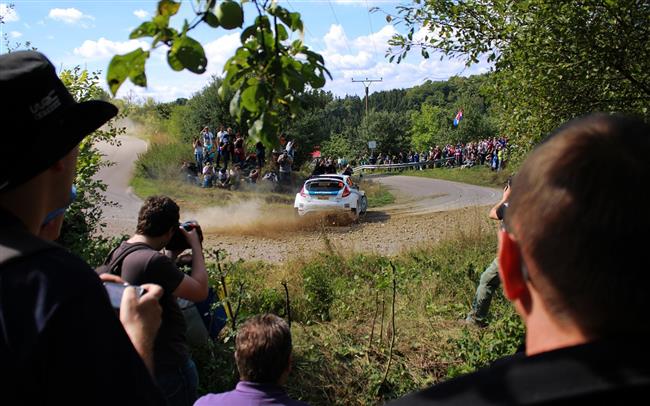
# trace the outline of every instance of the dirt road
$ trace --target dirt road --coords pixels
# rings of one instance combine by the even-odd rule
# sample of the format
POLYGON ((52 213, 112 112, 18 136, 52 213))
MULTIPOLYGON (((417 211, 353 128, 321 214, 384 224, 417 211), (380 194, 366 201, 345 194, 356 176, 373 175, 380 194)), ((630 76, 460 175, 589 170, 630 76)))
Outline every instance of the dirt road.
POLYGON ((139 153, 146 151, 148 145, 144 140, 131 136, 118 136, 121 146, 102 143, 98 145, 99 150, 110 160, 116 164, 102 169, 97 176, 109 186, 106 193, 108 199, 118 203, 120 207, 104 207, 104 218, 107 224, 106 233, 110 235, 131 234, 135 229, 137 218, 137 214, 142 202, 131 190, 129 183, 133 173, 135 162, 139 153))
MULTIPOLYGON (((487 219, 487 209, 500 199, 501 191, 494 189, 434 179, 404 176, 388 176, 372 178, 391 189, 396 196, 396 203, 369 211, 362 223, 342 226, 324 222, 317 225, 305 228, 296 226, 291 207, 278 207, 266 210, 255 202, 236 203, 229 207, 207 208, 199 213, 182 212, 183 219, 195 218, 206 226, 205 250, 217 248, 226 249, 231 259, 260 260, 277 263, 293 258, 308 257, 324 249, 328 244, 338 250, 396 254, 402 250, 446 238, 460 231, 468 231, 491 224, 487 219)), ((128 184, 138 154, 146 150, 146 143, 138 138, 125 136, 120 147, 101 145, 99 149, 117 164, 103 170, 99 175, 108 185, 108 198, 121 204, 119 208, 105 207, 107 235, 131 234, 135 228, 139 208, 142 202, 132 192, 128 184)))

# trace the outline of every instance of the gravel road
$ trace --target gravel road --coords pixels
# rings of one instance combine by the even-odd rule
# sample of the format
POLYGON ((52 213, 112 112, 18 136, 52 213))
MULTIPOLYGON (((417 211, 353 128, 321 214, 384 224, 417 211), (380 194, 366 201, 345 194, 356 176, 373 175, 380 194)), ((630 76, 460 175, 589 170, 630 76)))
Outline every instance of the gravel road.
MULTIPOLYGON (((488 208, 498 201, 501 195, 501 190, 428 178, 400 176, 373 177, 373 181, 383 183, 397 196, 394 204, 371 210, 361 223, 342 226, 327 224, 305 231, 289 225, 292 220, 292 208, 274 210, 272 223, 252 223, 243 228, 206 232, 205 249, 222 248, 228 252, 231 259, 260 260, 277 263, 294 258, 308 257, 325 248, 327 239, 332 247, 348 252, 353 251, 374 252, 391 255, 403 250, 447 238, 460 231, 469 232, 491 224, 487 217, 488 208)), ((108 226, 105 231, 107 235, 130 234, 135 228, 138 212, 142 201, 133 194, 128 184, 138 154, 146 150, 147 144, 143 140, 130 136, 119 137, 122 144, 119 148, 105 144, 99 146, 101 151, 116 164, 102 170, 98 176, 108 184, 108 198, 121 204, 119 208, 107 207, 104 212, 108 226)))

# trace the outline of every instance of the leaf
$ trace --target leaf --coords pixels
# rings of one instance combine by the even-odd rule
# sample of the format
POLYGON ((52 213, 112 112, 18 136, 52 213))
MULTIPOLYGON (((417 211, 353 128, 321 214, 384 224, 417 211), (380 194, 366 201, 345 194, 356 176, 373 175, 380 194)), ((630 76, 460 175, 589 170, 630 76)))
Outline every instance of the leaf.
POLYGON ((240 5, 234 1, 229 0, 225 0, 220 4, 216 10, 216 15, 222 27, 229 30, 242 26, 244 18, 243 15, 243 11, 240 5))
POLYGON ((238 90, 237 91, 231 100, 229 107, 229 111, 231 116, 235 117, 239 117, 241 112, 241 109, 239 105, 241 98, 241 92, 242 91, 238 90))
POLYGON ((127 76, 135 84, 139 86, 146 86, 146 77, 144 69, 146 60, 149 56, 149 52, 139 48, 124 55, 116 55, 112 58, 107 71, 107 83, 114 97, 127 76))
POLYGON ((249 127, 248 133, 251 138, 257 138, 261 132, 264 126, 264 114, 262 114, 253 124, 250 128, 249 127))
POLYGON ((176 2, 172 0, 160 0, 157 8, 157 12, 159 16, 166 16, 168 17, 176 14, 179 9, 181 4, 176 2))
POLYGON ((243 91, 241 97, 241 101, 242 107, 249 111, 254 113, 258 111, 258 99, 260 91, 259 91, 261 86, 259 84, 257 85, 249 86, 243 91))
POLYGON ((184 68, 194 73, 200 74, 205 72, 207 65, 207 59, 203 47, 199 42, 188 36, 181 36, 179 39, 175 40, 172 46, 168 52, 168 62, 173 70, 180 70, 179 67, 184 68))
POLYGON ((251 25, 244 29, 240 37, 242 44, 246 42, 247 41, 249 37, 255 36, 258 28, 257 25, 251 25))
POLYGON ((217 28, 219 27, 219 21, 216 15, 209 11, 205 13, 204 18, 205 21, 210 27, 217 28))
POLYGON ((129 37, 131 39, 135 39, 143 37, 153 37, 158 33, 159 29, 157 25, 150 21, 144 22, 138 27, 132 31, 129 37))

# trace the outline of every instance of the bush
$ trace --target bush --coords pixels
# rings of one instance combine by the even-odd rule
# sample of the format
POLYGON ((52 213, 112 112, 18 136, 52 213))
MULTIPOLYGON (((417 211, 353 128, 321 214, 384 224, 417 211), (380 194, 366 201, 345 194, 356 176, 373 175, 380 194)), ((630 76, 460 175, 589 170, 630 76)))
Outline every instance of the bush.
POLYGON ((302 270, 306 308, 306 313, 310 321, 326 321, 330 320, 330 308, 335 298, 332 280, 332 275, 329 268, 325 262, 318 261, 307 264, 302 270))

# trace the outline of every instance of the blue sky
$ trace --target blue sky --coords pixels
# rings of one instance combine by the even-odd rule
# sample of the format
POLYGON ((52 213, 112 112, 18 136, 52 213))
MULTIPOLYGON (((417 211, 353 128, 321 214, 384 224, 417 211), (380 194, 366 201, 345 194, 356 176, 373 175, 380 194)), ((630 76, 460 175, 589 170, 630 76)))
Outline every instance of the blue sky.
MULTIPOLYGON (((351 79, 383 78, 383 82, 371 84, 371 91, 410 87, 428 80, 446 79, 454 75, 468 75, 488 71, 488 65, 484 62, 466 69, 460 60, 441 60, 436 54, 426 61, 415 51, 401 64, 389 63, 385 56, 387 41, 396 31, 385 19, 386 12, 395 14, 395 6, 403 2, 379 0, 280 0, 279 3, 291 11, 300 11, 305 25, 304 39, 307 45, 324 56, 326 65, 334 77, 324 88, 339 96, 364 93, 363 84, 351 83, 351 79), (370 13, 371 7, 378 7, 383 11, 370 13)), ((15 0, 8 2, 0 2, 0 10, 5 22, 0 27, 12 43, 29 41, 50 58, 57 68, 71 68, 77 65, 102 72, 102 85, 110 58, 116 53, 125 53, 148 43, 147 39, 129 41, 128 36, 131 31, 155 12, 157 0, 100 0, 74 1, 15 0), (15 4, 13 12, 7 9, 7 3, 15 4)), ((155 52, 147 64, 148 88, 138 88, 129 84, 122 86, 117 97, 152 97, 159 101, 169 101, 181 97, 189 97, 208 83, 212 74, 220 74, 225 62, 239 45, 239 30, 228 31, 201 26, 189 34, 202 43, 208 58, 207 72, 202 75, 172 71, 167 65, 164 48, 155 52)), ((180 30, 184 18, 191 19, 193 15, 190 0, 184 0, 179 13, 170 24, 180 30)), ((254 16, 251 3, 244 6, 245 15, 254 16)), ((7 52, 3 42, 0 53, 7 52)))

